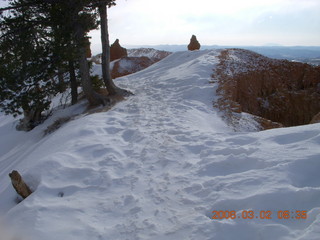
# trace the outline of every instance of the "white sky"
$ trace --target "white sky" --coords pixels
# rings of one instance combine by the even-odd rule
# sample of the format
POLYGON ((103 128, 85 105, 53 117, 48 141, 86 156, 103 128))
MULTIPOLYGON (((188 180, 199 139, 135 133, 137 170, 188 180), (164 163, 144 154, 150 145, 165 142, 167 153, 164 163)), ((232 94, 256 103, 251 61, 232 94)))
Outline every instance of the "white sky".
MULTIPOLYGON (((195 34, 202 45, 263 45, 271 43, 285 45, 320 45, 320 0, 199 0, 195 1, 187 0, 117 0, 117 6, 113 7, 109 10, 109 21, 110 41, 112 42, 119 37, 121 45, 147 45, 170 44, 188 44, 192 34, 195 34)), ((95 32, 93 40, 98 39, 99 32, 95 32)))
MULTIPOLYGON (((109 30, 111 43, 118 37, 121 45, 148 45, 171 44, 188 44, 192 34, 195 34, 202 45, 259 45, 272 44, 289 45, 320 46, 320 0, 196 0, 163 0, 159 1, 153 0, 117 0, 117 5, 109 10, 109 30)), ((100 31, 93 31, 91 34, 93 53, 100 52, 100 31)), ((6 0, 0 0, 0 5, 6 0)))

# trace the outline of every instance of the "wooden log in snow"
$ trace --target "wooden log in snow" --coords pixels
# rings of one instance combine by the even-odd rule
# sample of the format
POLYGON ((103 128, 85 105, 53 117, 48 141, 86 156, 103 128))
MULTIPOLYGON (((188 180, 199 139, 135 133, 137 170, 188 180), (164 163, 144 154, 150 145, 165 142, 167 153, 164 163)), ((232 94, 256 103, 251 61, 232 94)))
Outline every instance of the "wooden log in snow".
POLYGON ((12 184, 17 193, 24 199, 28 197, 32 192, 25 182, 23 180, 21 176, 18 171, 14 170, 9 174, 10 179, 11 177, 12 184))

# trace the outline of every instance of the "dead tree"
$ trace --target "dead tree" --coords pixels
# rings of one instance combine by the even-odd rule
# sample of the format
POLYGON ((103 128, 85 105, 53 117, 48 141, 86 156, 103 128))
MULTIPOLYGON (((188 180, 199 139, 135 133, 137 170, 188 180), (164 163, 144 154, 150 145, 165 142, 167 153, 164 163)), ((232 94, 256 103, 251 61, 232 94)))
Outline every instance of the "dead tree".
POLYGON ((10 179, 11 177, 12 184, 17 193, 24 199, 28 197, 32 192, 25 182, 23 180, 21 176, 18 171, 14 170, 9 174, 10 179))

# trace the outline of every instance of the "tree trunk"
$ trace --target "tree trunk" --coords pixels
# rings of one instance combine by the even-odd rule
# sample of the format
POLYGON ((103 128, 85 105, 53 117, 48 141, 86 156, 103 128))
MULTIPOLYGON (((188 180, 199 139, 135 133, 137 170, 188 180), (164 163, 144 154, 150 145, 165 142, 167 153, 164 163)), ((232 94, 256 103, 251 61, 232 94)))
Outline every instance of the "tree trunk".
POLYGON ((110 71, 110 51, 109 36, 108 29, 107 8, 107 3, 103 3, 99 5, 99 10, 101 26, 100 25, 101 30, 101 34, 102 54, 102 58, 101 56, 102 62, 102 72, 103 80, 107 89, 108 93, 111 95, 116 94, 118 89, 115 85, 112 79, 110 71))
POLYGON ((89 104, 93 106, 98 105, 101 103, 99 99, 93 89, 90 77, 89 67, 88 62, 86 56, 86 48, 84 47, 79 47, 79 68, 81 80, 83 91, 86 97, 89 102, 89 104))
POLYGON ((83 28, 80 24, 76 24, 75 27, 75 35, 78 47, 79 67, 80 74, 83 91, 88 101, 91 106, 99 105, 100 104, 105 105, 105 99, 104 99, 98 94, 94 91, 92 85, 90 77, 89 65, 87 59, 85 40, 85 32, 83 28))
POLYGON ((69 71, 70 79, 71 95, 71 104, 73 105, 77 103, 78 98, 77 85, 77 81, 75 71, 74 65, 73 61, 70 60, 68 64, 69 64, 69 71))
POLYGON ((60 66, 58 69, 58 76, 59 88, 59 92, 62 93, 66 90, 65 86, 64 77, 64 72, 62 68, 60 66))
POLYGON ((42 117, 41 112, 42 114, 43 109, 24 109, 23 113, 24 115, 23 119, 21 119, 19 123, 16 127, 17 130, 20 131, 29 131, 41 123, 42 117))

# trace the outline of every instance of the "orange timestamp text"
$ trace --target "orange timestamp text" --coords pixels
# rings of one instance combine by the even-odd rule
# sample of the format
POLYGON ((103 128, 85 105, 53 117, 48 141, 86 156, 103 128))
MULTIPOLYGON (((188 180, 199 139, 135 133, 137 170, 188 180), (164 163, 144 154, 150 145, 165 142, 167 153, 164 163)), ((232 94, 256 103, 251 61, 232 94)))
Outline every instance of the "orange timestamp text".
POLYGON ((279 219, 293 219, 300 220, 307 219, 308 217, 307 211, 303 210, 292 210, 294 211, 286 210, 280 210, 276 211, 264 210, 257 211, 253 210, 246 210, 238 211, 238 212, 234 210, 214 210, 213 212, 212 210, 212 215, 211 219, 274 219, 272 218, 279 219))

